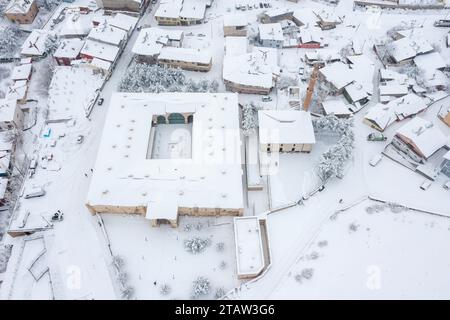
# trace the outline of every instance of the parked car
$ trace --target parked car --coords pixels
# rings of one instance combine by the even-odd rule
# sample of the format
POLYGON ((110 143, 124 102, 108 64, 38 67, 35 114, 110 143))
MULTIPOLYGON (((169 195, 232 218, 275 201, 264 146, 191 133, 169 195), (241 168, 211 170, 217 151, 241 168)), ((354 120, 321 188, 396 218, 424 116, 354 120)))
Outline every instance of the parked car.
POLYGON ((102 105, 104 101, 104 98, 101 98, 99 99, 97 104, 100 105, 102 105))
POLYGON ((443 188, 446 190, 450 190, 450 180, 448 181, 445 183, 444 182, 443 188))
POLYGON ((373 156, 371 160, 369 162, 370 165, 374 167, 382 160, 382 155, 380 154, 376 154, 378 155, 373 156))
POLYGON ((62 212, 59 210, 53 214, 51 220, 54 221, 62 221, 64 216, 62 212))
POLYGON ((420 189, 425 190, 426 190, 431 186, 432 182, 433 181, 426 179, 428 180, 426 180, 421 184, 420 189))
POLYGON ((33 154, 33 155, 30 162, 29 167, 29 169, 33 169, 32 170, 36 169, 38 161, 38 156, 37 154, 33 154))
POLYGON ((25 196, 25 199, 28 199, 32 198, 44 196, 46 193, 44 189, 40 187, 41 188, 34 188, 29 191, 25 196))
POLYGON ((272 101, 272 98, 270 96, 266 95, 267 96, 263 96, 262 99, 263 102, 268 102, 272 101))
POLYGON ((83 143, 84 139, 84 136, 82 135, 78 135, 76 142, 79 144, 83 143))
POLYGON ((367 140, 370 141, 386 141, 387 139, 388 138, 381 133, 377 132, 374 133, 371 133, 367 136, 367 140))

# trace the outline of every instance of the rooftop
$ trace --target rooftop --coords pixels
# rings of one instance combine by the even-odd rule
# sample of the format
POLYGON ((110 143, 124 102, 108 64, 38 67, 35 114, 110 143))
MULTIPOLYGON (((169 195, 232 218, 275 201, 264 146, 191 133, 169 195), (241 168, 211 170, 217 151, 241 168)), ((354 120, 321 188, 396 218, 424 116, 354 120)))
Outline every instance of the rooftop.
POLYGON ((284 38, 281 25, 280 23, 272 23, 268 24, 260 24, 258 25, 259 31, 259 35, 260 39, 268 40, 283 41, 284 41, 284 38))
POLYGON ((315 142, 315 136, 312 124, 311 116, 309 112, 293 110, 258 110, 259 130, 259 135, 260 143, 265 144, 273 143, 314 144, 315 142))
POLYGON ((114 93, 109 107, 87 200, 89 205, 146 206, 153 201, 157 201, 161 195, 174 194, 170 199, 180 207, 185 207, 237 209, 243 208, 243 194, 239 126, 239 116, 237 95, 229 93, 212 94, 206 93, 163 93, 159 94, 141 93, 114 93), (193 113, 192 142, 191 158, 175 159, 157 159, 147 158, 153 116, 185 111, 193 113), (208 197, 203 196, 207 190, 208 197))
POLYGON ((54 57, 63 58, 69 58, 73 59, 77 57, 79 55, 82 48, 85 42, 83 40, 76 38, 72 38, 74 39, 65 39, 61 41, 57 49, 53 55, 54 57))

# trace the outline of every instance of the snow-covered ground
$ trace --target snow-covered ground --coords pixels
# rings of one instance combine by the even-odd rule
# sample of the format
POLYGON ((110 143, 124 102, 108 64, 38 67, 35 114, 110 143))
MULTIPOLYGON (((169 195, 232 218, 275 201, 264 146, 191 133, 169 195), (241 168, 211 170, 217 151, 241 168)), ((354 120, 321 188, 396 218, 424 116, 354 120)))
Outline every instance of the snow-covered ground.
MULTIPOLYGON (((450 246, 450 192, 441 187, 447 178, 439 176, 425 192, 419 188, 426 178, 385 157, 376 167, 368 165, 373 156, 381 153, 398 128, 409 120, 394 124, 385 131, 387 142, 368 142, 365 137, 374 130, 362 122, 365 112, 379 101, 377 72, 358 75, 358 80, 368 86, 372 84, 374 94, 369 105, 354 116, 355 150, 342 179, 333 179, 324 190, 306 199, 304 203, 267 215, 267 210, 296 202, 321 184, 315 172, 319 156, 337 141, 335 137, 319 136, 310 154, 282 154, 277 158, 266 159, 272 166, 272 175, 261 177, 262 191, 245 191, 245 215, 259 215, 267 219, 272 264, 259 278, 249 281, 238 281, 232 217, 180 217, 177 230, 166 225, 154 229, 143 217, 112 214, 92 216, 84 205, 111 96, 132 60, 131 49, 138 35, 137 29, 132 34, 109 79, 105 80, 87 69, 72 71, 70 67, 58 67, 50 90, 49 57, 32 63, 34 70, 29 89, 26 116, 37 121, 29 130, 23 132, 20 152, 31 158, 33 154, 39 155, 37 172, 25 181, 23 190, 43 185, 47 193, 44 197, 32 199, 19 198, 10 226, 17 229, 29 212, 27 227, 40 227, 48 230, 23 237, 4 236, 0 245, 13 244, 13 250, 0 289, 0 299, 121 299, 123 292, 119 277, 132 291, 132 299, 189 299, 193 297, 193 282, 200 277, 210 280, 211 290, 201 298, 214 299, 217 292, 232 292, 226 297, 234 299, 267 299, 362 298, 366 299, 413 298, 450 298, 450 285, 447 275, 450 262, 447 253, 450 246), (382 204, 367 197, 414 208, 394 213, 387 207, 371 213, 367 208, 382 204), (199 238, 206 246, 200 253, 187 252, 184 241, 199 238), (85 118, 87 108, 98 96, 104 98, 103 106, 95 105, 89 118, 85 118), (121 257, 124 262, 120 276, 112 266, 113 256, 121 257), (28 269, 35 259, 36 272, 49 269, 38 281, 28 269), (63 222, 47 222, 58 209, 65 213, 63 222), (75 121, 48 123, 44 120, 72 117, 75 121), (78 135, 85 137, 83 143, 77 144, 78 135), (41 159, 52 154, 52 160, 41 159)), ((271 0, 272 8, 312 9, 319 11, 326 8, 343 18, 343 23, 335 29, 323 32, 330 50, 338 52, 355 39, 364 44, 363 51, 378 70, 382 66, 373 50, 373 45, 387 39, 386 31, 397 26, 415 26, 437 48, 445 61, 450 62, 450 50, 444 42, 449 28, 435 28, 432 23, 448 14, 448 10, 397 10, 353 9, 353 1, 341 0, 337 6, 328 6, 325 1, 299 1, 271 0)), ((184 47, 211 50, 214 64, 209 72, 185 72, 187 78, 218 80, 220 93, 226 91, 222 79, 224 41, 222 24, 224 15, 240 12, 235 7, 236 1, 215 0, 207 12, 206 22, 200 25, 162 28, 182 28, 185 33, 184 47)), ((284 74, 300 79, 297 72, 308 49, 282 49, 279 54, 279 62, 284 74)), ((289 109, 286 94, 281 90, 272 90, 270 102, 262 102, 259 95, 238 95, 242 105, 253 101, 265 109, 289 109)), ((419 116, 434 123, 445 135, 450 136, 450 128, 436 117, 441 106, 450 104, 450 97, 434 104, 419 116)), ((15 63, 0 63, 0 99, 11 82, 9 74, 15 63)), ((150 8, 139 21, 139 26, 155 26, 154 9, 150 8)), ((190 151, 183 142, 180 152, 188 158, 190 151)), ((256 16, 265 9, 253 9, 245 14, 256 16)), ((305 93, 307 82, 299 81, 300 91, 305 93)), ((0 28, 9 24, 0 18, 0 28)), ((75 0, 72 5, 87 1, 75 0)))

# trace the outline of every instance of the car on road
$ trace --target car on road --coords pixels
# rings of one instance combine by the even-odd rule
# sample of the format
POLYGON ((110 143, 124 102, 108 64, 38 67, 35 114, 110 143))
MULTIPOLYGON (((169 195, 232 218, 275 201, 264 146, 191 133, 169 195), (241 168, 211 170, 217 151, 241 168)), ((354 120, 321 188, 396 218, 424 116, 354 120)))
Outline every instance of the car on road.
POLYGON ((98 103, 97 103, 99 106, 103 104, 104 100, 104 98, 100 98, 98 101, 98 103))
POLYGON ((387 139, 388 138, 381 133, 377 132, 374 133, 371 133, 367 136, 367 140, 370 141, 386 141, 387 139))
POLYGON ((382 155, 380 154, 376 154, 378 155, 373 156, 371 160, 369 162, 370 165, 374 167, 378 165, 378 164, 382 159, 382 155))
POLYGON ((25 199, 28 199, 37 197, 41 197, 45 195, 46 194, 45 190, 41 187, 37 188, 34 188, 29 191, 25 196, 25 199))
POLYGON ((420 189, 425 190, 426 190, 431 186, 432 182, 433 181, 426 179, 428 180, 426 180, 421 184, 420 189))
POLYGON ((84 136, 82 135, 78 135, 77 138, 77 140, 76 140, 78 144, 79 144, 83 143, 84 139, 84 136))
POLYGON ((272 101, 272 98, 270 96, 266 95, 267 96, 263 96, 262 99, 263 102, 268 102, 272 101))

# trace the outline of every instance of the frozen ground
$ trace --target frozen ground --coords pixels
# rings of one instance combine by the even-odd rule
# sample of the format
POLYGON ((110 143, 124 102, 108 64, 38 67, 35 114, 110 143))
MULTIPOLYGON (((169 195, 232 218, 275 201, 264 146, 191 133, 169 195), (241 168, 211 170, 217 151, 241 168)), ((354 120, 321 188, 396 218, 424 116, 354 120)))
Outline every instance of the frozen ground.
MULTIPOLYGON (((426 192, 419 189, 424 178, 385 157, 375 169, 367 163, 374 155, 381 152, 386 144, 366 142, 366 135, 373 131, 361 121, 365 111, 379 100, 376 94, 369 105, 355 116, 356 149, 343 179, 334 179, 324 190, 308 199, 303 206, 296 206, 267 216, 271 250, 271 266, 259 279, 242 284, 237 280, 232 218, 203 218, 181 217, 177 230, 166 226, 151 228, 149 222, 141 217, 118 215, 102 215, 103 223, 89 213, 84 204, 111 95, 131 61, 131 49, 139 32, 134 31, 111 77, 99 91, 105 100, 102 106, 95 106, 89 119, 85 119, 85 101, 91 101, 102 82, 88 75, 88 79, 66 77, 57 86, 64 89, 54 97, 45 85, 48 81, 46 59, 33 63, 34 71, 29 93, 31 114, 36 116, 36 125, 23 133, 23 151, 30 156, 35 152, 41 156, 52 153, 54 158, 43 167, 41 163, 34 176, 26 181, 25 186, 44 185, 48 194, 40 199, 20 200, 11 225, 30 210, 29 226, 46 226, 42 216, 48 217, 58 209, 64 212, 64 221, 55 223, 51 229, 35 235, 45 234, 44 240, 27 240, 5 236, 1 244, 14 244, 14 249, 0 288, 0 299, 99 299, 117 299, 121 297, 116 274, 111 266, 112 254, 123 258, 127 285, 134 289, 133 299, 191 299, 193 281, 199 277, 210 279, 212 290, 203 298, 214 299, 216 290, 232 291, 234 287, 241 288, 228 298, 258 299, 273 298, 305 299, 320 298, 450 298, 448 280, 450 223, 447 218, 413 211, 394 213, 388 209, 369 215, 365 208, 375 203, 365 198, 370 196, 450 217, 450 194, 442 188, 443 178, 439 178, 426 192), (36 282, 27 269, 46 244, 45 260, 40 261, 40 267, 48 265, 49 271, 36 282), (195 238, 210 239, 211 243, 201 253, 195 254, 186 251, 183 241, 195 238), (61 111, 75 119, 75 123, 45 123, 51 109, 61 111), (330 219, 336 211, 355 203, 353 207, 330 219), (83 144, 76 144, 76 137, 81 134, 85 137, 83 144), (167 285, 170 289, 162 294, 162 285, 167 285), (223 243, 223 251, 217 249, 217 243, 223 243), (51 133, 49 138, 42 137, 49 129, 51 133), (51 139, 57 141, 55 147, 50 146, 51 139), (54 286, 48 286, 50 277, 54 286)), ((352 11, 352 1, 341 0, 338 6, 328 7, 344 18, 343 24, 325 33, 330 49, 338 51, 353 39, 365 42, 364 53, 379 66, 371 45, 386 38, 386 31, 395 26, 415 25, 425 32, 429 41, 440 48, 442 57, 449 60, 450 51, 443 42, 448 29, 432 27, 433 21, 444 17, 441 11, 363 10, 352 11)), ((334 142, 320 136, 311 154, 283 154, 277 161, 277 172, 272 176, 262 178, 263 190, 246 192, 246 215, 261 214, 274 207, 298 200, 318 184, 314 171, 318 156, 334 142)), ((187 77, 220 81, 219 92, 225 91, 221 80, 224 43, 222 27, 223 15, 236 12, 233 1, 215 0, 207 13, 207 23, 183 28, 187 47, 212 50, 213 69, 206 73, 186 72, 187 77)), ((283 49, 280 54, 280 64, 285 74, 295 75, 307 49, 283 49)), ((258 95, 239 95, 240 103, 256 101, 269 110, 287 108, 283 93, 273 89, 271 102, 263 103, 258 95)), ((312 8, 319 10, 326 7, 325 1, 301 1, 297 4, 283 0, 271 1, 273 7, 312 8)), ((437 119, 436 115, 441 105, 450 103, 449 97, 428 109, 422 116, 437 125, 446 135, 450 135, 450 128, 437 119)), ((155 25, 154 9, 142 17, 139 25, 155 25)), ((389 141, 402 123, 396 123, 385 132, 389 141)), ((10 82, 9 77, 0 77, 0 96, 10 82)), ((0 71, 12 69, 13 63, 2 63, 0 71)), ((263 10, 257 9, 246 13, 255 15, 263 10)), ((300 86, 303 92, 307 85, 304 81, 300 86)))

